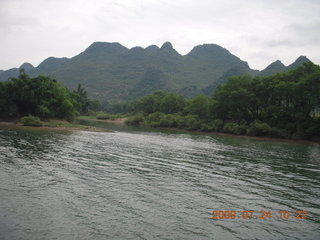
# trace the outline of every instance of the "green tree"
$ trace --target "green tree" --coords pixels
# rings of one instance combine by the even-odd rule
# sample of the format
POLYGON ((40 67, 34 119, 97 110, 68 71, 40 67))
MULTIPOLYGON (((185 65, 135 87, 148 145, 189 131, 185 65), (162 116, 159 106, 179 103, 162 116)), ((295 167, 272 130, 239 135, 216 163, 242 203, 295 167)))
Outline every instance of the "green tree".
POLYGON ((187 104, 186 99, 182 96, 177 94, 169 93, 162 99, 160 107, 160 111, 167 114, 172 114, 182 112, 184 108, 185 108, 187 104))
POLYGON ((286 136, 290 135, 305 138, 320 135, 316 130, 320 127, 320 122, 315 115, 320 108, 320 67, 310 62, 296 69, 289 72, 282 73, 267 77, 255 77, 243 76, 231 78, 228 82, 218 87, 213 96, 213 106, 212 108, 214 117, 231 123, 227 126, 227 129, 235 129, 231 122, 235 122, 243 126, 251 124, 248 130, 251 134, 265 134, 281 136, 286 136))
POLYGON ((191 115, 197 115, 199 118, 204 119, 208 118, 210 115, 210 111, 211 103, 209 98, 203 94, 201 94, 190 100, 188 105, 186 108, 187 113, 191 115))
POLYGON ((155 112, 160 111, 160 106, 164 97, 168 94, 166 93, 161 91, 157 91, 157 92, 148 95, 142 98, 134 103, 134 111, 137 112, 142 112, 146 114, 150 114, 155 112))
POLYGON ((83 88, 81 84, 78 84, 77 90, 73 92, 76 94, 74 96, 79 105, 78 106, 78 110, 80 113, 81 114, 86 114, 88 112, 90 105, 90 100, 88 98, 87 93, 84 87, 83 88))
POLYGON ((21 70, 18 78, 13 78, 6 82, 1 83, 0 88, 1 95, 0 98, 0 116, 7 118, 12 118, 30 115, 37 116, 43 118, 59 118, 72 119, 77 113, 75 106, 75 101, 72 97, 72 95, 68 90, 55 80, 47 76, 41 75, 31 79, 25 72, 24 70, 21 70))

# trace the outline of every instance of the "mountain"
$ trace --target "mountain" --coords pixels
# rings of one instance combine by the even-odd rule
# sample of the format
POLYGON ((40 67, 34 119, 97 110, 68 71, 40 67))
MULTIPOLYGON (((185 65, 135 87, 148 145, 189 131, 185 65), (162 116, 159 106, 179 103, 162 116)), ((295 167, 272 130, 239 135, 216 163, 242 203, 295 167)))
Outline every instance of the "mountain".
MULTIPOLYGON (((40 73, 48 73, 53 72, 59 69, 68 59, 69 58, 60 58, 50 57, 41 62, 40 64, 37 68, 36 71, 40 73)), ((28 73, 29 70, 25 68, 24 68, 28 73)), ((30 68, 30 72, 32 71, 30 68)), ((30 65, 32 66, 31 63, 30 65)), ((20 68, 22 68, 21 66, 20 68)))
POLYGON ((294 63, 290 64, 287 68, 289 70, 295 69, 296 68, 300 66, 304 63, 307 62, 312 62, 305 56, 301 56, 297 59, 296 59, 294 63))
POLYGON ((0 74, 0 81, 5 81, 12 77, 17 77, 19 74, 19 68, 12 68, 10 69, 9 69, 5 71, 1 71, 0 74))
POLYGON ((33 70, 34 68, 35 67, 31 64, 29 63, 25 63, 23 64, 18 68, 23 69, 28 72, 33 70))
POLYGON ((272 63, 259 73, 260 76, 266 76, 273 75, 273 74, 286 71, 286 66, 279 60, 276 61, 272 63))
POLYGON ((276 73, 289 71, 298 67, 302 65, 306 62, 310 62, 310 60, 305 56, 301 56, 295 60, 295 62, 287 66, 285 66, 282 62, 278 60, 272 63, 259 73, 258 75, 263 76, 267 76, 272 75, 276 73))
MULTIPOLYGON (((180 93, 186 96, 191 97, 203 92, 210 95, 217 85, 226 81, 231 76, 246 74, 259 75, 268 75, 277 72, 285 71, 308 60, 306 57, 300 57, 292 64, 286 67, 279 61, 274 62, 261 72, 250 69, 248 63, 240 59, 221 46, 214 44, 206 44, 195 46, 187 55, 181 55, 175 50, 170 42, 166 42, 160 47, 153 45, 146 48, 136 47, 129 49, 116 42, 111 43, 105 42, 95 42, 79 54, 71 58, 61 58, 49 57, 35 67, 28 63, 25 63, 19 67, 24 69, 29 75, 34 76, 41 74, 47 74, 55 78, 71 89, 75 89, 79 83, 86 88, 91 97, 113 101, 134 99, 140 97, 158 90, 163 90, 180 93)), ((19 68, 15 68, 5 71, 0 71, 0 81, 4 81, 11 77, 17 77, 19 73, 19 68)))

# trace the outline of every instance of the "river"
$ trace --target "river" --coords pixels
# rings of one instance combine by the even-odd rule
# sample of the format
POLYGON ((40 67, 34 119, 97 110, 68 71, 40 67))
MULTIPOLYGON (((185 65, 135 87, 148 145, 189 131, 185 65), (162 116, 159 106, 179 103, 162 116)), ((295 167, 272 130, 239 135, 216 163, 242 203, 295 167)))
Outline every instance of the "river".
POLYGON ((320 239, 320 147, 316 144, 259 140, 240 137, 164 132, 154 132, 130 130, 119 130, 112 133, 79 131, 73 132, 37 131, 18 129, 2 129, 0 131, 0 239, 124 239, 249 239, 320 239), (218 216, 212 211, 221 211, 218 216))

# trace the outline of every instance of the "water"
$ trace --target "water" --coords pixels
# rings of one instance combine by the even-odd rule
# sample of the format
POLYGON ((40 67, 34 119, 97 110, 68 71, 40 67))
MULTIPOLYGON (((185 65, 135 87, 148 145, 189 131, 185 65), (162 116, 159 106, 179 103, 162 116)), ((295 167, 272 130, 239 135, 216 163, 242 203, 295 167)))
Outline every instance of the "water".
POLYGON ((182 239, 320 239, 320 147, 316 144, 308 144, 264 141, 233 137, 165 133, 137 132, 133 131, 108 133, 79 132, 67 133, 40 131, 0 129, 0 239, 182 239), (237 219, 211 219, 213 210, 237 210, 237 219), (241 213, 246 210, 253 210, 256 217, 261 217, 260 210, 271 211, 272 218, 262 219, 242 219, 241 213), (307 219, 295 219, 296 210, 307 210, 307 219), (279 210, 288 210, 293 214, 287 219, 280 219, 279 210))

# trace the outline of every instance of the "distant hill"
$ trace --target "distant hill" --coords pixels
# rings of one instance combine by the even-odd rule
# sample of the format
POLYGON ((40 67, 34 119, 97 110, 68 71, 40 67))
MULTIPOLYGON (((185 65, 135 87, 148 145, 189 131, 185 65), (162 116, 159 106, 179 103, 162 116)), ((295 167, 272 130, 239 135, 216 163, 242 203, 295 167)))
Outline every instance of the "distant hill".
MULTIPOLYGON (((49 75, 60 81, 66 86, 73 89, 76 88, 79 83, 86 88, 91 97, 111 101, 135 99, 158 90, 165 90, 180 93, 186 96, 193 96, 199 93, 204 93, 211 95, 216 86, 221 83, 227 81, 228 77, 245 74, 260 75, 268 75, 289 70, 296 67, 309 60, 305 57, 300 57, 292 64, 286 67, 279 61, 274 62, 265 69, 260 71, 250 69, 248 63, 240 59, 224 48, 215 44, 206 44, 195 46, 187 55, 180 55, 173 47, 171 43, 167 42, 160 47, 153 45, 146 48, 136 47, 129 49, 118 43, 99 42, 95 42, 81 53, 71 58, 60 58, 50 57, 44 60, 39 66, 35 67, 28 63, 25 63, 19 67, 24 68, 28 74, 32 76, 43 74, 49 75)), ((0 81, 4 81, 11 77, 18 77, 19 68, 14 68, 6 71, 0 71, 0 81)))
POLYGON ((307 57, 303 56, 300 56, 299 58, 295 60, 295 62, 287 66, 285 66, 282 62, 278 60, 272 63, 259 73, 258 74, 258 75, 263 76, 267 76, 275 74, 275 73, 284 72, 294 69, 300 66, 304 63, 306 62, 310 62, 310 61, 307 57))
POLYGON ((258 75, 262 76, 266 76, 273 75, 273 74, 286 71, 287 67, 279 60, 276 61, 272 63, 259 73, 258 75))
POLYGON ((290 70, 292 70, 300 66, 304 63, 307 62, 312 62, 305 56, 301 56, 294 61, 296 62, 294 62, 287 67, 287 71, 290 70))

